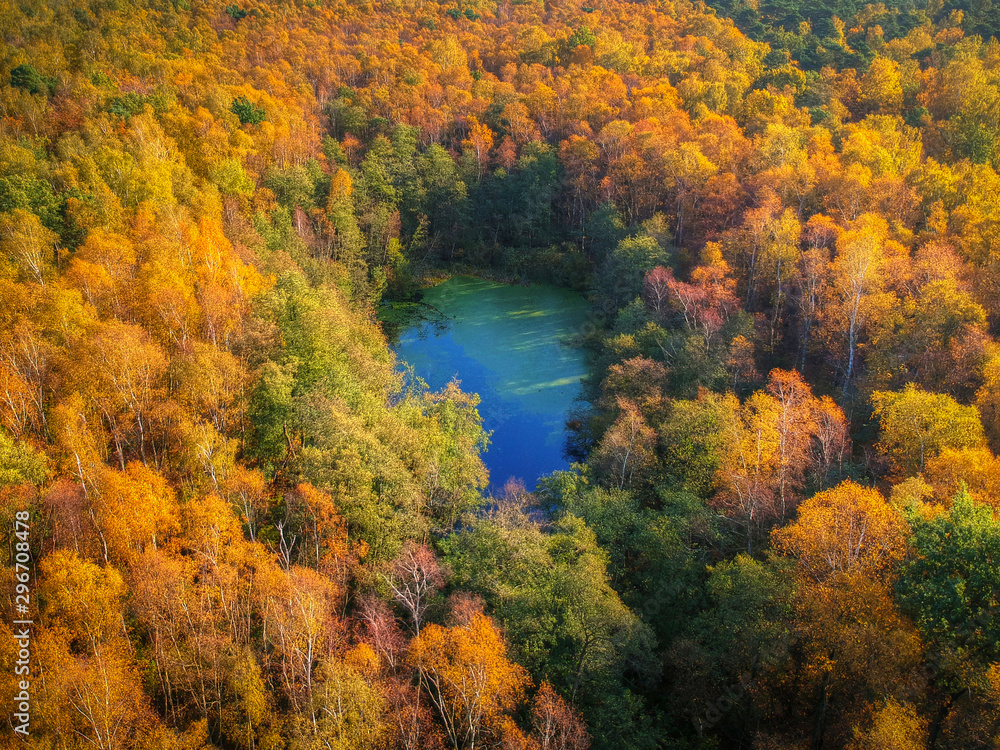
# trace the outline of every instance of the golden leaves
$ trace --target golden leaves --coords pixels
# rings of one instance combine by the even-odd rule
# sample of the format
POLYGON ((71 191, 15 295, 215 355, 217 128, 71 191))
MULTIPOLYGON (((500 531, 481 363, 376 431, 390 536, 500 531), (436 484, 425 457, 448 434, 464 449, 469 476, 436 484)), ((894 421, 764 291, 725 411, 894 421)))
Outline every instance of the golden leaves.
POLYGON ((800 505, 797 520, 788 526, 773 532, 772 539, 777 549, 798 558, 800 568, 807 577, 820 582, 840 573, 880 574, 887 571, 904 556, 908 526, 897 510, 888 504, 879 492, 847 480, 834 488, 818 494, 800 505))

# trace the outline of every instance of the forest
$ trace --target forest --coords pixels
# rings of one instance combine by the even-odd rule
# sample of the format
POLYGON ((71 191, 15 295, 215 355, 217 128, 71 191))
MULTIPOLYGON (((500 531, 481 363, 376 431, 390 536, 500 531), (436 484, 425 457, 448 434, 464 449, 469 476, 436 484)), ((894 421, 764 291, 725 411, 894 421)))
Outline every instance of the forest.
POLYGON ((46 750, 659 750, 962 750, 1000 747, 1000 10, 988 0, 707 0, 0 0, 0 701, 5 715, 0 747, 46 750), (428 280, 457 273, 555 284, 587 295, 590 321, 575 337, 591 362, 585 400, 569 415, 571 468, 492 492, 483 458, 490 444, 478 396, 455 383, 434 391, 398 364, 379 316, 387 302, 418 300, 428 280), (18 632, 31 619, 29 675, 18 632))

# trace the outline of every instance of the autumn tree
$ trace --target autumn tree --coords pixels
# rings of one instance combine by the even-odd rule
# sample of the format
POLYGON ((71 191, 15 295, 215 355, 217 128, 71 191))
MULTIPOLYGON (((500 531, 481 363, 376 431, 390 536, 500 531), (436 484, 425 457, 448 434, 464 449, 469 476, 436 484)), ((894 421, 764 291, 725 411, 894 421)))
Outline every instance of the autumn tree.
POLYGON ((780 506, 780 516, 784 516, 793 495, 802 488, 805 478, 805 471, 809 460, 812 439, 819 429, 815 416, 818 405, 808 386, 795 371, 786 372, 775 370, 770 375, 767 390, 777 403, 778 461, 777 489, 780 506))
POLYGON ((773 398, 762 392, 757 392, 741 405, 736 397, 731 395, 725 397, 720 417, 722 445, 717 473, 721 487, 714 501, 726 514, 743 527, 747 538, 747 550, 752 551, 755 537, 762 526, 775 519, 777 511, 775 495, 780 440, 776 420, 778 406, 773 398))
POLYGON ((904 476, 923 471, 927 460, 937 455, 946 448, 977 448, 985 445, 985 435, 978 411, 973 407, 962 406, 949 396, 928 392, 910 384, 899 392, 877 392, 872 394, 874 413, 880 424, 879 450, 888 458, 895 473, 904 476))
POLYGON ((39 724, 42 731, 78 739, 95 747, 108 749, 140 747, 154 720, 149 704, 142 692, 140 670, 121 627, 122 603, 127 584, 113 568, 104 569, 65 549, 47 556, 40 567, 41 629, 35 636, 37 668, 43 677, 37 682, 41 691, 39 724))
POLYGON ((696 267, 691 274, 691 283, 682 282, 676 279, 670 270, 659 266, 649 271, 644 282, 644 299, 656 317, 664 320, 668 320, 668 310, 676 311, 680 316, 686 328, 699 334, 704 340, 706 348, 711 346, 724 324, 740 307, 735 293, 736 282, 730 275, 729 267, 715 247, 708 245, 702 255, 707 264, 696 267))
POLYGON ((433 552, 425 545, 408 540, 404 545, 401 554, 392 562, 390 573, 386 578, 396 600, 408 613, 413 624, 414 632, 418 637, 428 606, 435 595, 444 584, 444 574, 433 552))
POLYGON ((822 581, 841 573, 858 572, 869 574, 890 568, 903 559, 907 526, 900 513, 889 505, 877 490, 866 489, 848 480, 834 488, 820 493, 800 505, 796 521, 787 527, 775 531, 772 536, 777 547, 797 558, 802 572, 813 580, 822 581))
POLYGON ((134 455, 144 462, 157 462, 155 447, 150 445, 151 419, 150 412, 162 386, 160 379, 167 367, 167 361, 161 348, 140 327, 109 320, 92 336, 77 365, 84 369, 73 374, 79 379, 82 390, 96 407, 112 441, 112 448, 123 471, 128 458, 134 455))
POLYGON ((619 416, 601 440, 595 451, 595 460, 606 468, 608 475, 619 488, 630 487, 643 481, 655 462, 655 433, 646 423, 638 407, 627 399, 619 397, 618 402, 619 416))
POLYGON ((842 338, 846 364, 843 375, 844 392, 852 385, 856 367, 855 363, 860 337, 870 323, 878 317, 880 305, 884 304, 884 272, 887 226, 881 218, 871 215, 866 215, 858 218, 853 227, 838 238, 835 258, 832 262, 829 291, 830 298, 823 308, 826 328, 842 338))
POLYGON ((320 682, 317 673, 319 661, 330 653, 330 645, 339 625, 336 613, 338 590, 327 578, 309 568, 291 568, 283 579, 278 579, 276 590, 263 592, 269 643, 273 650, 271 658, 281 688, 296 712, 314 726, 319 719, 321 708, 316 702, 316 693, 320 682))
POLYGON ((549 683, 545 682, 540 687, 536 695, 532 710, 532 724, 538 736, 542 750, 587 750, 590 746, 590 739, 585 726, 580 718, 566 702, 557 694, 549 683))
POLYGON ((0 214, 0 245, 8 262, 14 262, 14 274, 44 286, 50 269, 55 265, 57 258, 57 235, 42 225, 37 215, 21 209, 16 209, 10 214, 0 214))
POLYGON ((450 745, 457 750, 476 748, 499 731, 505 713, 515 708, 521 700, 528 679, 522 667, 512 663, 506 658, 506 646, 498 629, 485 615, 478 614, 466 625, 446 628, 430 623, 411 645, 409 660, 420 676, 421 683, 438 713, 450 745))
POLYGON ((875 712, 870 727, 864 730, 858 729, 855 737, 849 746, 852 750, 887 750, 891 748, 900 748, 900 750, 918 750, 927 746, 927 721, 918 714, 914 706, 902 703, 891 698, 875 712))
POLYGON ((907 524, 897 509, 888 504, 878 491, 861 487, 849 480, 802 503, 795 522, 771 534, 777 549, 795 557, 802 584, 796 598, 796 625, 802 644, 813 704, 811 730, 814 740, 828 734, 847 734, 830 709, 834 707, 855 723, 864 719, 868 707, 857 702, 862 690, 893 691, 898 674, 914 674, 919 662, 921 647, 918 635, 894 605, 891 584, 906 550, 907 524))

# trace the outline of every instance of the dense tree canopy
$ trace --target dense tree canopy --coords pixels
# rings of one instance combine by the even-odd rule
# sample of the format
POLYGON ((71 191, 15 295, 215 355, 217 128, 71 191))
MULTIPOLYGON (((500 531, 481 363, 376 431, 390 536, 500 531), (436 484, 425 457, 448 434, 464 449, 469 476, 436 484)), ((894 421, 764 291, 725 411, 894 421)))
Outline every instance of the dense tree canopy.
POLYGON ((997 745, 1000 710, 996 615, 1000 424, 1000 52, 996 8, 989 2, 629 2, 152 0, 63 3, 23 0, 0 7, 0 529, 8 588, 0 624, 0 697, 13 706, 18 559, 30 553, 32 748, 456 748, 977 748, 997 745), (570 417, 572 468, 542 478, 534 492, 514 483, 490 494, 481 401, 455 382, 433 392, 393 357, 381 302, 418 299, 422 285, 458 270, 569 287, 588 296, 592 317, 575 341, 592 355, 586 403, 570 417))

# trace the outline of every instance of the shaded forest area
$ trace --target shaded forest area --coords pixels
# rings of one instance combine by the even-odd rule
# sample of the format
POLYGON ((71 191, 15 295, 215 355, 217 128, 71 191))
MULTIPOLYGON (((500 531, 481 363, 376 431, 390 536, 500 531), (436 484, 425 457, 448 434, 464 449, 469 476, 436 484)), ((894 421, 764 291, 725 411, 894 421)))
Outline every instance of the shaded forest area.
POLYGON ((590 2, 198 2, 4 2, 0 3, 0 508, 6 588, 0 632, 0 703, 14 705, 14 553, 32 552, 32 748, 409 749, 991 748, 1000 739, 1000 459, 1000 45, 990 0, 895 4, 590 2), (571 417, 573 468, 487 498, 479 399, 453 384, 436 393, 399 370, 375 315, 383 298, 413 299, 426 275, 466 269, 562 284, 589 294, 594 322, 578 335, 595 360, 587 404, 571 417), (15 513, 30 513, 31 535, 16 535, 15 513))

